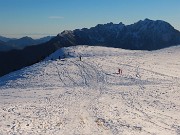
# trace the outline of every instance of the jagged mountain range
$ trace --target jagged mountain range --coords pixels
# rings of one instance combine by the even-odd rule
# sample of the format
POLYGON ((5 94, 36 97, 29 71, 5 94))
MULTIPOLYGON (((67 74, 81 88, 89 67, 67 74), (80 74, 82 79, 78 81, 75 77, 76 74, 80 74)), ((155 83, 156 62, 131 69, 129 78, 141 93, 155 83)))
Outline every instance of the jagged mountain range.
POLYGON ((66 40, 71 43, 77 45, 75 44, 81 45, 79 44, 94 45, 102 45, 110 47, 114 47, 127 49, 140 50, 154 50, 163 48, 179 44, 180 42, 180 33, 179 31, 174 29, 175 28, 168 23, 160 20, 155 21, 147 19, 143 20, 145 21, 139 21, 136 23, 129 25, 124 25, 123 23, 115 24, 111 23, 105 24, 99 24, 96 26, 89 29, 83 28, 85 29, 77 29, 73 31, 64 31, 61 33, 56 37, 57 41, 66 40))
POLYGON ((155 21, 147 19, 141 20, 133 24, 129 25, 124 25, 123 23, 115 24, 111 23, 103 24, 99 24, 96 26, 89 29, 85 28, 81 29, 77 29, 72 31, 64 31, 53 38, 49 41, 35 46, 30 46, 26 47, 22 50, 14 50, 7 52, 0 52, 0 76, 4 75, 14 70, 16 70, 26 66, 31 65, 43 59, 58 49, 62 47, 67 47, 77 45, 95 45, 111 47, 121 48, 125 49, 144 50, 154 50, 172 46, 180 44, 180 32, 168 23, 164 21, 159 20, 155 21))

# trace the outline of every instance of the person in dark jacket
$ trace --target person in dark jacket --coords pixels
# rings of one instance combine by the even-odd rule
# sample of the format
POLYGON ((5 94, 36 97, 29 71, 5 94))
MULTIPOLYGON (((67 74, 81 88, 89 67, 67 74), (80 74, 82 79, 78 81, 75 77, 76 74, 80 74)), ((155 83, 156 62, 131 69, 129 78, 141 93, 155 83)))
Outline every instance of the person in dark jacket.
POLYGON ((119 68, 118 70, 118 74, 122 75, 122 69, 119 68))
POLYGON ((81 54, 79 57, 80 62, 82 59, 81 54))

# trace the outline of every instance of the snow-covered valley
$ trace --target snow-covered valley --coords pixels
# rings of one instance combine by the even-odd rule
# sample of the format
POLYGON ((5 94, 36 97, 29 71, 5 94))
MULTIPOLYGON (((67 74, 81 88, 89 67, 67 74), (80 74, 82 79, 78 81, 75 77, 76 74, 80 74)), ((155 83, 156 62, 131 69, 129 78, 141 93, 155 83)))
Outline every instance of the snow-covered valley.
POLYGON ((135 51, 113 48, 86 46, 76 46, 74 47, 64 48, 55 52, 43 61, 31 66, 9 74, 0 78, 0 135, 9 134, 35 135, 36 134, 48 135, 52 134, 57 135, 134 135, 180 135, 180 50, 180 46, 173 47, 155 51, 135 51), (122 74, 118 74, 118 69, 122 69, 122 74))

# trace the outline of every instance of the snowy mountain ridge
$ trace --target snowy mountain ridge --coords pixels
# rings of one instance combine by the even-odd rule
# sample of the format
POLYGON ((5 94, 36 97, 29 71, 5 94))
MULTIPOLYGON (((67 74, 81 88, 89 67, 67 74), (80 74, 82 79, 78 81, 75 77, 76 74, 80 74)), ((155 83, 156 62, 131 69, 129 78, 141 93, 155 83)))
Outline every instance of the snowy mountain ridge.
POLYGON ((179 69, 180 63, 180 47, 178 46, 155 51, 135 51, 112 48, 93 46, 74 46, 60 49, 46 58, 41 62, 6 75, 0 78, 0 113, 2 117, 0 117, 0 134, 48 134, 63 134, 67 135, 80 134, 126 135, 177 135, 180 133, 180 120, 179 116, 180 110, 180 82, 180 73, 179 69), (123 74, 119 73, 120 68, 123 74), (80 56, 82 57, 80 61, 80 56))
POLYGON ((60 42, 64 40, 68 43, 69 41, 69 44, 78 45, 84 44, 91 45, 100 45, 104 46, 120 48, 136 50, 155 50, 171 46, 180 44, 180 33, 177 29, 176 31, 173 26, 166 22, 161 20, 156 20, 156 21, 148 19, 144 19, 146 20, 141 20, 133 24, 129 25, 124 25, 122 22, 118 24, 109 23, 105 24, 99 24, 94 27, 92 27, 89 29, 85 28, 81 29, 76 29, 72 31, 64 31, 58 35, 54 41, 58 41, 60 42))

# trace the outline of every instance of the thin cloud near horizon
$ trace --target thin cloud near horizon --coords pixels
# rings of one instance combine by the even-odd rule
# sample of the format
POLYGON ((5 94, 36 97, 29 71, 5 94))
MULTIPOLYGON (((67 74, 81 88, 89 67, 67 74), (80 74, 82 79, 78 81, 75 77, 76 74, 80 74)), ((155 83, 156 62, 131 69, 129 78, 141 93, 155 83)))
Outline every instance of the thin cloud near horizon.
POLYGON ((47 18, 52 19, 64 19, 64 17, 62 16, 50 16, 47 18))

